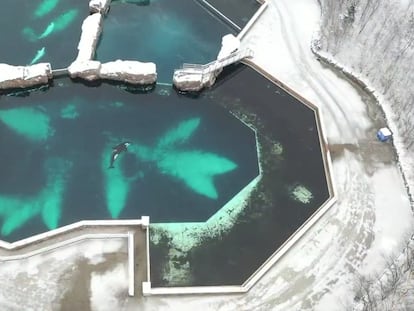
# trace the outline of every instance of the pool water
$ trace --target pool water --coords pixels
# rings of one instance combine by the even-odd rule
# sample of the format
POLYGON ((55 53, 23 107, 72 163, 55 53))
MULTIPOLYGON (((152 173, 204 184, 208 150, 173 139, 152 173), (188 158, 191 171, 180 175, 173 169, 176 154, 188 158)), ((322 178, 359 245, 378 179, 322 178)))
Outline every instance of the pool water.
POLYGON ((195 99, 178 95, 171 87, 157 86, 153 92, 137 95, 112 85, 102 84, 99 89, 59 79, 59 84, 45 92, 32 92, 29 97, 13 96, 1 96, 0 101, 0 183, 0 238, 11 241, 85 219, 136 219, 149 214, 152 223, 169 222, 205 221, 255 177, 258 173, 255 137, 254 132, 205 96, 195 99), (114 168, 109 168, 112 147, 124 141, 132 142, 127 151, 119 155, 114 164, 114 168))
MULTIPOLYGON (((261 4, 255 0, 228 0, 224 1, 220 0, 207 0, 206 2, 217 10, 229 19, 236 25, 241 29, 245 26, 252 17, 256 11, 260 8, 261 4)), ((203 0, 199 0, 197 1, 204 2, 203 0)))
POLYGON ((24 0, 3 0, 0 12, 0 37, 2 42, 0 50, 0 63, 7 63, 13 65, 27 65, 42 62, 50 62, 54 68, 65 68, 74 60, 77 54, 77 45, 80 37, 82 20, 88 15, 88 2, 83 0, 34 0, 30 1, 24 0))
MULTIPOLYGON (((184 63, 193 63, 204 64, 215 60, 220 49, 222 36, 238 32, 222 19, 211 13, 200 0, 163 0, 141 1, 113 0, 111 4, 109 14, 105 17, 102 33, 95 58, 103 62, 112 61, 119 59, 157 63, 158 82, 171 83, 174 69, 178 68, 184 63)), ((2 41, 0 52, 0 63, 15 65, 30 65, 42 62, 50 62, 53 69, 66 68, 75 60, 78 51, 77 46, 80 38, 82 21, 89 15, 88 0, 4 0, 0 12, 0 37, 2 41)), ((212 2, 214 6, 236 21, 242 27, 260 6, 253 0, 238 2, 232 1, 224 3, 212 2)))
POLYGON ((243 65, 233 65, 225 68, 215 85, 203 93, 217 103, 238 116, 257 130, 258 147, 260 151, 261 179, 244 202, 237 215, 223 212, 219 221, 181 229, 182 226, 152 226, 150 231, 151 273, 152 287, 241 285, 319 209, 331 196, 324 164, 323 152, 318 129, 317 115, 313 110, 251 68, 243 65))
POLYGON ((191 63, 204 64, 216 59, 221 46, 221 40, 224 35, 235 32, 230 27, 210 14, 193 0, 153 0, 144 5, 139 5, 121 1, 113 2, 109 13, 105 19, 100 43, 97 50, 97 59, 104 62, 117 59, 134 60, 145 62, 153 62, 157 64, 158 81, 171 83, 174 69, 179 68, 184 63, 191 63))

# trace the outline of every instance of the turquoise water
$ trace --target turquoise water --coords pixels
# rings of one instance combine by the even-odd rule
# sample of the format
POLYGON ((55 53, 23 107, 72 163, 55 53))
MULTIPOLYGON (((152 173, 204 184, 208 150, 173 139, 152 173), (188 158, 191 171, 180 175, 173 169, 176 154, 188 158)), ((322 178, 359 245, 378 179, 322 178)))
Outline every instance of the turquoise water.
POLYGON ((28 96, 4 96, 0 97, 0 188, 0 238, 12 241, 84 219, 118 219, 139 218, 143 215, 149 215, 152 222, 172 222, 205 221, 255 177, 258 173, 255 139, 254 133, 231 115, 204 96, 196 99, 180 96, 170 87, 157 86, 152 92, 136 95, 115 86, 103 84, 98 89, 58 79, 57 85, 44 92, 33 92, 28 96), (132 143, 126 152, 119 155, 113 169, 109 168, 112 147, 126 140, 132 143))
POLYGON ((82 20, 88 15, 88 9, 87 2, 80 0, 67 1, 65 0, 35 0, 31 1, 21 0, 3 0, 0 12, 0 37, 2 41, 0 52, 0 62, 15 65, 27 65, 42 62, 50 62, 54 68, 62 68, 66 67, 73 61, 77 54, 77 45, 80 37, 82 20))

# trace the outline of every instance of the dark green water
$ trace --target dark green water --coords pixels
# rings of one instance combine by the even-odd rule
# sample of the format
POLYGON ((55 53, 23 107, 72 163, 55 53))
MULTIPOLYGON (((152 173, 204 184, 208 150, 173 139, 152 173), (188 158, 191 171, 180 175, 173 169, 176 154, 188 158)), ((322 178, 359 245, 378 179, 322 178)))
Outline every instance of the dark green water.
POLYGON ((171 83, 174 69, 179 68, 184 62, 204 64, 216 59, 218 53, 221 47, 221 37, 234 31, 225 24, 211 15, 193 0, 154 0, 148 2, 148 5, 139 5, 124 3, 120 1, 113 2, 110 12, 104 22, 104 29, 97 52, 97 59, 101 61, 110 61, 118 59, 129 59, 157 63, 158 81, 171 83))
POLYGON ((0 57, 0 63, 7 63, 13 65, 27 65, 33 63, 46 62, 50 62, 54 68, 62 68, 66 67, 76 58, 77 52, 77 45, 80 37, 82 20, 88 15, 88 2, 83 0, 34 0, 30 1, 24 0, 3 0, 0 12, 0 36, 1 40, 0 57))
POLYGON ((204 1, 198 0, 204 7, 208 7, 203 3, 206 2, 217 10, 225 16, 242 29, 248 22, 260 7, 261 6, 258 1, 254 0, 225 0, 227 1, 219 0, 208 0, 204 1))
MULTIPOLYGON (((158 82, 171 83, 174 69, 178 68, 184 63, 194 63, 205 64, 215 59, 220 49, 222 36, 231 33, 235 34, 235 30, 194 0, 173 0, 133 1, 120 0, 112 2, 110 12, 105 18, 103 31, 96 57, 100 61, 113 61, 117 59, 134 60, 157 63, 158 82)), ((78 52, 77 47, 80 38, 82 22, 88 14, 88 0, 4 0, 0 12, 0 37, 2 41, 0 52, 0 63, 7 63, 13 65, 27 65, 42 62, 50 62, 53 68, 65 68, 75 59, 78 52)), ((234 1, 223 3, 211 3, 217 8, 243 26, 259 7, 258 3, 248 0, 238 4, 234 1)))
POLYGON ((60 81, 61 86, 55 86, 45 92, 32 92, 29 97, 0 96, 0 238, 12 241, 84 219, 112 219, 139 218, 143 215, 149 215, 152 222, 171 222, 204 221, 213 214, 258 174, 256 150, 254 133, 222 108, 203 96, 197 99, 180 96, 169 87, 157 87, 153 92, 145 94, 132 94, 115 86, 103 84, 98 89, 65 81, 60 81), (109 169, 112 146, 124 141, 133 142, 127 152, 120 155, 113 169, 109 169))
POLYGON ((213 89, 205 92, 210 98, 232 112, 242 116, 257 129, 261 155, 262 179, 252 192, 243 210, 231 229, 225 232, 210 236, 210 232, 196 245, 187 252, 178 254, 176 250, 171 250, 175 257, 168 257, 171 245, 168 238, 161 238, 159 244, 151 244, 151 281, 153 286, 241 285, 328 199, 330 195, 327 183, 319 139, 315 112, 250 68, 240 65, 228 68, 221 74, 213 89), (172 265, 175 269, 174 273, 170 273, 172 265))
MULTIPOLYGON (((44 92, 21 93, 22 97, 0 95, 0 239, 13 241, 84 219, 127 219, 150 215, 152 223, 205 221, 258 174, 255 139, 253 132, 232 116, 229 111, 243 117, 257 129, 261 148, 263 176, 231 230, 216 237, 207 237, 188 252, 168 262, 169 240, 151 246, 151 278, 154 286, 225 285, 241 284, 315 212, 329 197, 314 111, 310 109, 251 69, 241 66, 232 66, 221 74, 215 87, 205 91, 197 98, 178 95, 171 87, 157 86, 152 93, 134 94, 107 84, 94 88, 64 80, 54 81, 57 85, 44 92), (131 141, 130 149, 119 156, 113 169, 108 169, 112 146, 124 141, 131 141), (188 270, 188 279, 167 274, 169 263, 188 270)), ((206 63, 215 58, 220 48, 221 37, 233 30, 193 1, 144 0, 140 5, 114 1, 109 15, 106 19, 97 57, 102 62, 120 58, 156 62, 161 83, 171 81, 173 70, 185 62, 206 63)), ((74 59, 82 21, 87 11, 87 2, 81 0, 5 1, 0 14, 1 37, 0 62, 21 65, 43 61, 51 62, 54 67, 65 67, 74 59)), ((258 5, 245 0, 243 8, 234 0, 225 2, 210 1, 214 6, 234 20, 245 24, 258 5)))

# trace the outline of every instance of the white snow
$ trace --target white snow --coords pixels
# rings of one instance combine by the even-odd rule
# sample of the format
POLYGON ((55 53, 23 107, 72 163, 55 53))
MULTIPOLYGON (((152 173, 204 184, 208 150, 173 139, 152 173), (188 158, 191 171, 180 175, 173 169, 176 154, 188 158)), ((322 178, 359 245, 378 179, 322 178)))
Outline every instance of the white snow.
POLYGON ((149 62, 145 62, 122 60, 118 60, 111 62, 103 63, 100 70, 100 78, 106 79, 117 80, 135 84, 150 84, 155 83, 157 76, 155 63, 149 62))
MULTIPOLYGON (((157 76, 155 63, 150 62, 144 63, 139 61, 117 60, 112 62, 102 63, 93 59, 102 29, 103 17, 99 12, 88 16, 84 21, 82 25, 82 31, 80 40, 78 44, 78 54, 76 59, 68 68, 69 73, 72 78, 82 78, 90 81, 98 79, 106 79, 120 81, 135 84, 150 84, 155 83, 157 76)), ((109 1, 102 0, 90 1, 90 7, 101 8, 109 6, 109 1)), ((98 8, 98 12, 102 11, 98 8)))
POLYGON ((78 55, 75 61, 87 61, 92 60, 95 54, 96 47, 99 40, 100 35, 102 31, 102 27, 103 17, 100 13, 96 13, 86 17, 82 24, 82 30, 81 37, 78 44, 78 55))
POLYGON ((345 1, 327 0, 320 0, 324 7, 324 12, 329 12, 323 16, 320 30, 321 38, 317 44, 320 48, 319 52, 326 57, 367 85, 367 89, 376 96, 384 111, 390 128, 393 133, 393 141, 397 149, 401 165, 404 171, 406 181, 414 200, 414 144, 411 138, 414 132, 414 104, 414 91, 412 87, 414 78, 413 64, 414 60, 414 33, 413 20, 414 1, 377 1, 363 0, 355 2, 356 7, 355 16, 352 22, 338 21, 337 15, 345 13, 349 8, 350 3, 345 1))
POLYGON ((224 58, 228 56, 232 53, 239 49, 240 45, 240 40, 232 34, 229 34, 222 37, 222 46, 216 59, 220 59, 224 58))
POLYGON ((100 13, 105 14, 107 11, 112 0, 90 0, 89 2, 89 6, 90 12, 95 13, 99 12, 100 13))
POLYGON ((104 79, 127 82, 133 84, 150 84, 155 83, 157 78, 156 65, 150 62, 146 63, 135 61, 127 61, 117 60, 112 62, 100 63, 99 61, 88 60, 84 61, 74 61, 68 68, 69 73, 72 78, 79 77, 88 80, 104 79))
POLYGON ((14 66, 0 63, 0 89, 15 88, 22 88, 37 85, 43 84, 47 84, 49 80, 52 76, 51 71, 51 67, 49 63, 41 63, 28 66, 14 66))
POLYGON ((76 60, 68 67, 68 71, 71 77, 75 78, 79 77, 88 80, 95 80, 99 78, 99 74, 101 67, 101 63, 98 61, 90 60, 80 61, 76 60))
POLYGON ((398 179, 398 171, 385 167, 375 172, 373 180, 378 181, 374 184, 375 192, 376 220, 374 225, 375 239, 371 248, 367 253, 367 257, 363 264, 361 271, 368 274, 378 273, 377 269, 382 267, 383 261, 396 253, 402 250, 400 238, 409 233, 413 226, 413 220, 411 211, 403 207, 408 205, 408 198, 395 188, 390 185, 390 181, 398 179))
MULTIPOLYGON (((52 311, 60 309, 60 301, 68 289, 78 286, 75 279, 71 279, 71 275, 76 274, 76 269, 78 262, 86 260, 94 262, 102 261, 102 257, 108 254, 114 254, 125 253, 124 260, 126 265, 126 238, 122 239, 97 239, 79 242, 70 245, 63 248, 59 248, 52 252, 35 255, 26 259, 15 261, 16 260, 2 262, 0 266, 0 310, 33 310, 52 311)), ((125 286, 129 286, 127 280, 118 279, 117 283, 117 287, 122 288, 121 283, 125 281, 125 286)), ((122 263, 114 262, 115 266, 122 263)))
POLYGON ((90 296, 91 306, 93 311, 105 311, 122 310, 125 303, 122 297, 125 299, 128 291, 128 278, 126 264, 120 264, 103 274, 95 273, 92 274, 90 287, 91 297, 90 296))

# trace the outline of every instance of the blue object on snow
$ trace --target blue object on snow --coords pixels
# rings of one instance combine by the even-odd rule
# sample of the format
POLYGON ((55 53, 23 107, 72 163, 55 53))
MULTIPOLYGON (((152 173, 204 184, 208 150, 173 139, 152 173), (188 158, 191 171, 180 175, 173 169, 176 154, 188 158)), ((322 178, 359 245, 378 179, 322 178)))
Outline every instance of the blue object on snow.
POLYGON ((387 128, 381 128, 377 133, 377 137, 381 142, 385 142, 389 140, 392 136, 392 135, 391 131, 387 128))

